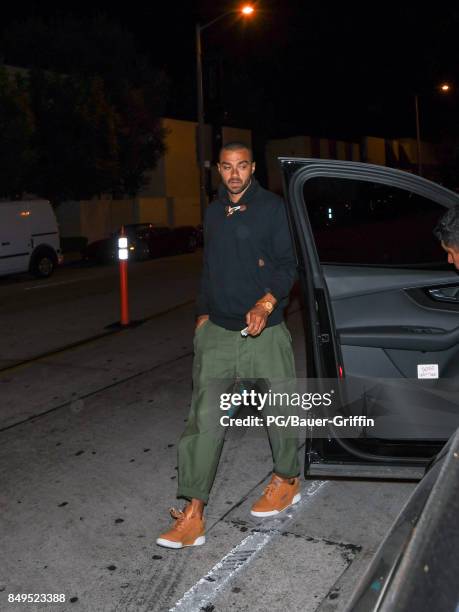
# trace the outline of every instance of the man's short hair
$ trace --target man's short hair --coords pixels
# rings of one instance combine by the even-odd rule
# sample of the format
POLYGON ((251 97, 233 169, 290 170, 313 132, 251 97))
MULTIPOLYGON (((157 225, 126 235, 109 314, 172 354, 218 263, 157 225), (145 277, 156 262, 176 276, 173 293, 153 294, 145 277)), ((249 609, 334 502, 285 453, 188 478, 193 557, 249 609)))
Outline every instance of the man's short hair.
POLYGON ((434 234, 445 246, 459 249, 459 205, 457 205, 449 209, 439 220, 434 230, 434 234))
POLYGON ((253 161, 253 153, 252 149, 247 143, 240 141, 234 141, 226 143, 221 147, 221 148, 219 152, 219 160, 223 151, 233 151, 243 149, 247 149, 249 152, 251 161, 253 161))

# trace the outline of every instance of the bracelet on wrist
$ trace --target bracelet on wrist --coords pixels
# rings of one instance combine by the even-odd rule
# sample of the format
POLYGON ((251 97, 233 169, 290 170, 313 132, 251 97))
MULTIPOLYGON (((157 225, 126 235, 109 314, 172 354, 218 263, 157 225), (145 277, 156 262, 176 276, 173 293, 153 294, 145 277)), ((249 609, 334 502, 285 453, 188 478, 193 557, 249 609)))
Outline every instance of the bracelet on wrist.
POLYGON ((256 302, 256 305, 264 306, 263 307, 268 314, 271 314, 274 308, 274 306, 271 301, 266 300, 264 301, 262 301, 256 302))

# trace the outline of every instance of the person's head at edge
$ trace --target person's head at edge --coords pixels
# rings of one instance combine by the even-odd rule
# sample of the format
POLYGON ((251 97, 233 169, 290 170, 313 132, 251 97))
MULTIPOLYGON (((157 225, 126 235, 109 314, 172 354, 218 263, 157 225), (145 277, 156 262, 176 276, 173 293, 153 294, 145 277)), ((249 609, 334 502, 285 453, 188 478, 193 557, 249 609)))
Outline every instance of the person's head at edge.
POLYGON ((230 197, 233 202, 237 202, 242 196, 249 186, 255 169, 252 150, 246 143, 240 142, 229 142, 220 148, 219 159, 217 166, 222 181, 227 190, 230 197))
POLYGON ((449 209, 440 219, 434 230, 434 234, 441 242, 441 246, 447 253, 447 257, 448 263, 453 264, 459 271, 459 204, 454 207, 449 209))

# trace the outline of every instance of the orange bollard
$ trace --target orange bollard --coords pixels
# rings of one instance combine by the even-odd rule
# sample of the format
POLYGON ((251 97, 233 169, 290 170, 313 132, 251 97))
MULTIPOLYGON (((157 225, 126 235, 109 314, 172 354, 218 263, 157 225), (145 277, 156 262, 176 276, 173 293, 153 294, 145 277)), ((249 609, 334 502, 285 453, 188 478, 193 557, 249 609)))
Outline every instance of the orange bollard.
POLYGON ((121 309, 120 322, 121 326, 128 326, 130 322, 129 319, 128 290, 128 254, 127 241, 124 229, 122 225, 118 242, 119 252, 118 250, 119 261, 120 283, 120 311, 121 309))

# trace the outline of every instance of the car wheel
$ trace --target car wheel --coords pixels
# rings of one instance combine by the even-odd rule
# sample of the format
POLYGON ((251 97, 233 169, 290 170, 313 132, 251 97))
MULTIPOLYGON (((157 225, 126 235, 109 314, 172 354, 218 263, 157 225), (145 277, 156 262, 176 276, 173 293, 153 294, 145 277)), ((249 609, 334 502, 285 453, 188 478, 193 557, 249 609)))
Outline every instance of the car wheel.
POLYGON ((31 273, 35 276, 39 278, 47 278, 51 276, 54 270, 56 263, 56 259, 54 255, 51 251, 46 251, 39 252, 33 256, 30 268, 31 273))

